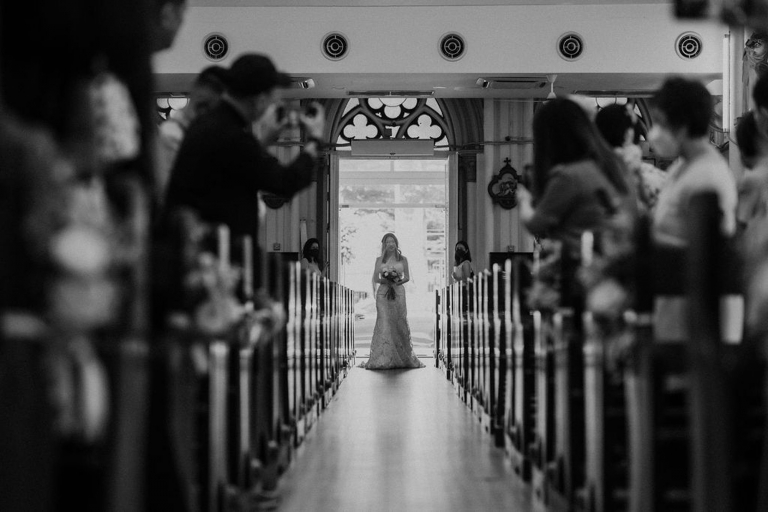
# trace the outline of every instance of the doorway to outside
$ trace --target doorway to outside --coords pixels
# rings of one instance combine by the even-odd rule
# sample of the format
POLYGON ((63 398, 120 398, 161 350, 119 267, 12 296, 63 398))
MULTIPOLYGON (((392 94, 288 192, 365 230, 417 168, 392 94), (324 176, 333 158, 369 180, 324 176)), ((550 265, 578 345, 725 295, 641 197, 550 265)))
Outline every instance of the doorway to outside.
POLYGON ((432 356, 434 347, 434 291, 445 285, 447 273, 448 180, 449 158, 437 158, 339 159, 338 171, 339 209, 338 214, 339 282, 357 292, 355 310, 355 343, 358 356, 368 358, 376 314, 372 280, 375 262, 381 251, 381 240, 385 233, 392 232, 398 239, 402 253, 408 260, 412 280, 405 285, 409 324, 414 350, 418 356, 432 356))

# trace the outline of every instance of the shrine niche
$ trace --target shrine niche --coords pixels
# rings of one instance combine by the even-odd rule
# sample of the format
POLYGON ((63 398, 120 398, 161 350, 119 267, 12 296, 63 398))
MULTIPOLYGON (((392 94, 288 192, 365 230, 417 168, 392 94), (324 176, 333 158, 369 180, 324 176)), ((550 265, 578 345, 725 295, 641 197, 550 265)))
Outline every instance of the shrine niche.
POLYGON ((520 177, 519 173, 510 165, 511 161, 508 157, 504 159, 505 164, 491 180, 488 185, 488 194, 492 199, 493 203, 498 204, 505 209, 511 209, 517 206, 517 201, 516 192, 520 177))

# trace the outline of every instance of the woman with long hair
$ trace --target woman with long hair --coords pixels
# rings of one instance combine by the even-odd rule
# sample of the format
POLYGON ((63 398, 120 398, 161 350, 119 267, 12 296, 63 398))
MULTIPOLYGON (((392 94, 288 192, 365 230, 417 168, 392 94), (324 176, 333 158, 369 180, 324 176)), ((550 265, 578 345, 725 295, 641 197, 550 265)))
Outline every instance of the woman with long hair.
POLYGON ((313 273, 316 273, 324 276, 328 265, 324 267, 320 258, 319 240, 316 238, 310 238, 305 243, 302 250, 302 256, 301 263, 302 269, 309 270, 313 273))
POLYGON ((404 284, 410 280, 410 275, 407 258, 402 255, 397 238, 393 233, 386 233, 381 241, 381 254, 376 260, 372 278, 373 292, 376 302, 377 316, 371 343, 371 350, 369 360, 359 366, 368 369, 420 368, 426 366, 420 362, 413 350, 407 314, 404 284))
POLYGON ((474 273, 471 263, 472 259, 468 244, 462 240, 457 242, 455 246, 454 265, 452 276, 455 281, 464 281, 473 277, 474 273))
POLYGON ((537 109, 533 122, 534 155, 533 174, 530 194, 524 187, 518 186, 518 200, 520 207, 520 218, 534 236, 560 240, 571 254, 578 254, 581 236, 584 231, 600 230, 608 219, 621 211, 636 211, 636 201, 633 191, 627 184, 621 162, 613 153, 581 106, 569 99, 557 98, 547 102, 537 109))

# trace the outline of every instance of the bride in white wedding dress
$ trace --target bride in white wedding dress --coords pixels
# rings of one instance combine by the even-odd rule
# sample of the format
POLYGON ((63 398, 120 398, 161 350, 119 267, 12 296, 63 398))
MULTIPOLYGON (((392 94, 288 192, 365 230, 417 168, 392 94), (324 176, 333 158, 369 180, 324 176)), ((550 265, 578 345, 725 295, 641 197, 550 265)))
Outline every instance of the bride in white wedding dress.
POLYGON ((376 259, 372 280, 376 304, 377 316, 371 343, 371 350, 369 360, 359 366, 371 370, 380 370, 400 368, 420 368, 425 366, 414 353, 411 340, 410 329, 408 324, 404 284, 410 280, 408 261, 401 253, 398 241, 394 234, 388 232, 382 239, 381 256, 376 259))

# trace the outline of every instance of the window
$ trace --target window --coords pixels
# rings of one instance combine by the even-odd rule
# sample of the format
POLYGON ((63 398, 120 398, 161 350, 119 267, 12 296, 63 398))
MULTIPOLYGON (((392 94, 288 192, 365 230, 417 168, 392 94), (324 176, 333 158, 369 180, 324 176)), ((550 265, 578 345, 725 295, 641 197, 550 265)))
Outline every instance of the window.
POLYGON ((447 135, 448 129, 438 100, 433 98, 351 98, 346 104, 339 124, 333 138, 339 150, 350 150, 351 140, 396 139, 419 140, 433 140, 437 150, 447 150, 450 143, 447 135))

